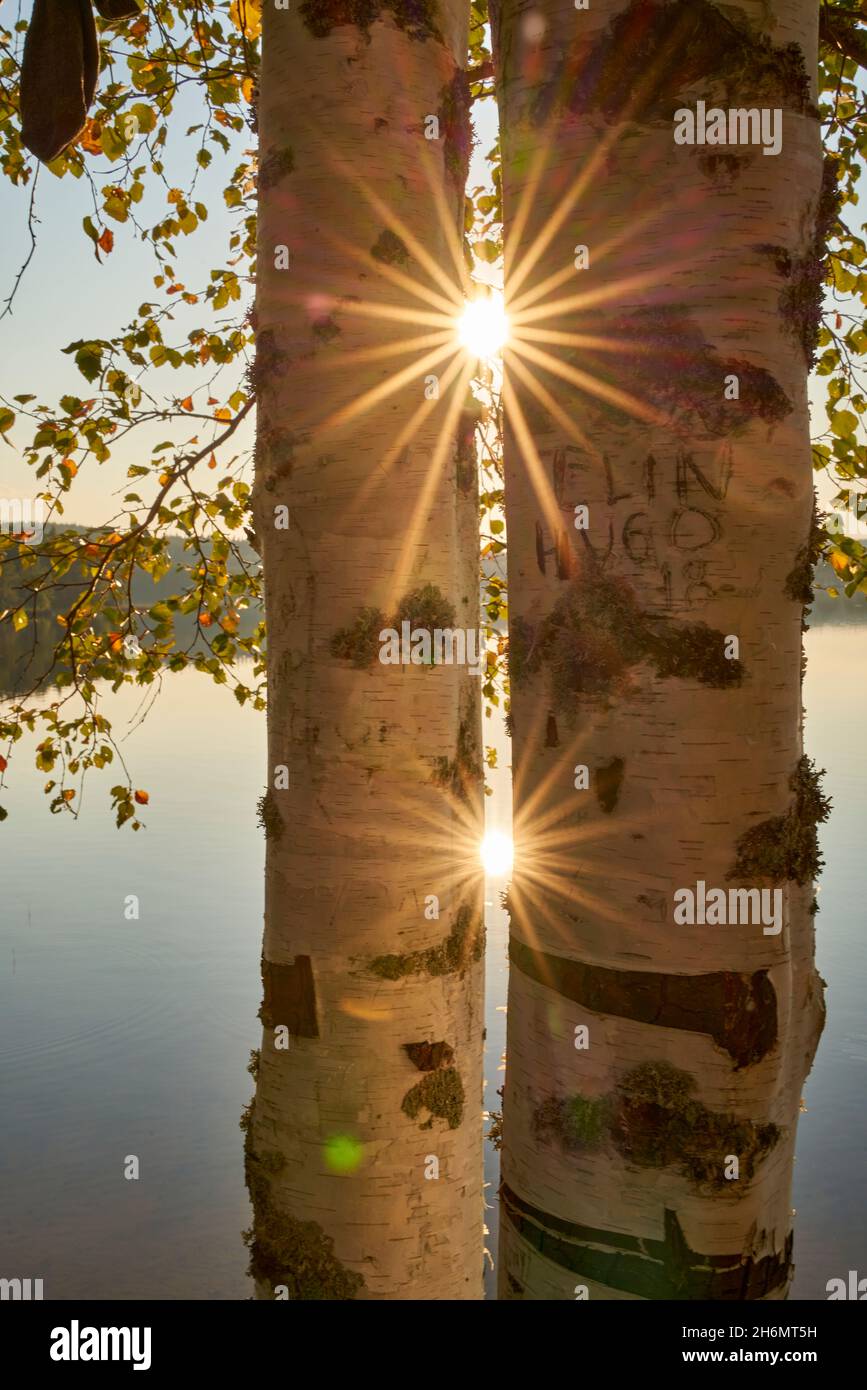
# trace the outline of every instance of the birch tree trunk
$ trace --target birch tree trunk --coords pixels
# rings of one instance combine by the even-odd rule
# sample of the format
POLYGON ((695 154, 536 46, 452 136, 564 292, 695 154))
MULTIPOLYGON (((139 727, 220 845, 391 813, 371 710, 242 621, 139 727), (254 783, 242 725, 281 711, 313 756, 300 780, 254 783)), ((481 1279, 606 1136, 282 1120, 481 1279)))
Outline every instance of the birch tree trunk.
POLYGON ((463 0, 372 5, 368 24, 353 23, 354 6, 310 0, 283 10, 265 6, 260 102, 260 211, 256 381, 259 403, 255 505, 265 575, 269 655, 269 786, 260 808, 267 839, 263 1035, 255 1097, 243 1123, 254 1221, 247 1239, 259 1298, 476 1299, 482 1290, 482 884, 478 856, 482 801, 478 680, 463 665, 382 665, 379 632, 409 619, 415 628, 478 628, 478 499, 463 427, 465 365, 454 353, 454 307, 460 298, 463 203, 469 144, 466 64, 468 16, 463 0))
POLYGON ((755 1299, 785 1297, 792 1263, 790 1187, 801 1088, 822 1029, 822 982, 815 973, 812 878, 817 870, 816 823, 828 813, 813 767, 802 757, 802 614, 810 595, 814 511, 806 386, 821 303, 822 247, 835 208, 833 169, 824 180, 815 98, 817 0, 502 0, 494 21, 503 138, 507 306, 514 321, 507 355, 507 515, 517 872, 512 890, 500 1259, 502 1298, 755 1299), (688 119, 723 109, 750 143, 680 143, 688 119), (774 128, 728 110, 780 111, 781 150, 769 154, 774 128), (728 914, 712 926, 717 907, 701 920, 702 894, 728 914))

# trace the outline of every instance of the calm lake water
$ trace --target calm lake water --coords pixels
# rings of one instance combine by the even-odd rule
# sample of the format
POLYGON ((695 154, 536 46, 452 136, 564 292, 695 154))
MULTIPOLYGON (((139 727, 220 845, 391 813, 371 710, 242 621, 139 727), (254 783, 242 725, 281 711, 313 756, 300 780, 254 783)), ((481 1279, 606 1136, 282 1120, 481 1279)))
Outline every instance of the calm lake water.
MULTIPOLYGON (((259 1039, 261 909, 264 841, 255 810, 265 777, 264 717, 238 707, 231 694, 190 673, 168 679, 155 711, 122 744, 136 784, 151 792, 147 831, 115 831, 105 792, 117 773, 90 778, 81 819, 50 815, 31 761, 16 748, 11 789, 1 797, 11 815, 0 831, 0 1276, 43 1277, 47 1299, 231 1299, 251 1297, 241 1233, 250 1224, 238 1118, 253 1089, 245 1064, 259 1039), (124 1180, 124 1158, 133 1153, 141 1160, 141 1181, 124 1180), (134 893, 140 900, 140 921, 124 920, 124 899, 134 893)), ((829 1019, 805 1093, 795 1172, 795 1298, 825 1299, 825 1282, 854 1268, 867 1276, 867 1209, 860 1180, 867 1151, 865 1099, 867 948, 863 830, 867 808, 867 750, 861 720, 867 677, 867 628, 822 628, 808 634, 808 752, 825 768, 835 813, 822 831, 826 866, 819 899, 818 964, 828 984, 829 1019)), ((498 1109, 505 1039, 506 925, 496 880, 488 884, 487 1106, 498 1109)), ((493 772, 488 825, 510 829, 508 768, 493 772)), ((487 1146, 488 1244, 496 1241, 496 1154, 487 1146)), ((123 694, 112 707, 117 727, 137 706, 123 694)), ((485 739, 507 750, 506 736, 489 721, 485 739)))

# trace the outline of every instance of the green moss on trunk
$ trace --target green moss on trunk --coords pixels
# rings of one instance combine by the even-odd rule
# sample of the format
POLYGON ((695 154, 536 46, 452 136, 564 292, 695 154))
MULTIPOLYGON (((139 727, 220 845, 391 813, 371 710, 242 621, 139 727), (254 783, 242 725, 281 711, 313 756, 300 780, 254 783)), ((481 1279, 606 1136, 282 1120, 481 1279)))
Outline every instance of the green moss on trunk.
POLYGON ((622 579, 605 577, 596 564, 586 561, 580 573, 571 581, 546 618, 534 630, 521 618, 512 622, 510 636, 509 671, 516 683, 543 670, 548 674, 551 701, 555 709, 568 713, 573 710, 576 696, 606 697, 627 691, 632 669, 642 663, 650 664, 661 678, 674 677, 724 689, 741 683, 743 672, 741 662, 725 658, 725 635, 702 624, 684 624, 646 614, 639 609, 633 589, 622 579))
POLYGON ((280 841, 284 829, 284 825, 277 801, 272 789, 268 788, 257 804, 257 812, 258 822, 264 831, 266 839, 275 842, 280 841))
POLYGON ((793 797, 789 810, 783 815, 770 818, 748 829, 738 840, 736 861, 726 878, 752 882, 758 879, 768 879, 773 882, 794 881, 801 886, 811 882, 821 871, 823 863, 819 847, 817 826, 828 818, 831 807, 830 800, 823 795, 820 782, 825 770, 817 771, 812 760, 802 755, 789 782, 793 797))
POLYGON ((372 245, 370 253, 373 258, 385 264, 406 267, 410 264, 411 258, 408 248, 401 238, 389 228, 385 228, 380 234, 376 242, 372 245))
POLYGON ((450 933, 440 945, 421 951, 379 956, 366 963, 365 970, 384 979, 397 980, 410 975, 421 974, 435 977, 464 972, 469 965, 480 960, 484 950, 484 926, 482 921, 473 914, 470 908, 464 905, 457 912, 455 923, 450 933))
POLYGON ((548 1097, 534 1111, 534 1130, 538 1139, 556 1142, 568 1154, 577 1154, 611 1144, 624 1159, 639 1166, 652 1168, 675 1167, 696 1187, 720 1191, 734 1186, 725 1177, 725 1161, 730 1154, 738 1158, 742 1177, 751 1179, 757 1166, 781 1137, 782 1131, 773 1123, 760 1124, 711 1110, 691 1096, 696 1086, 693 1076, 665 1062, 649 1062, 633 1068, 623 1076, 614 1091, 596 1099, 579 1095, 564 1098, 548 1097))
POLYGON ((434 1118, 446 1119, 449 1130, 458 1128, 463 1118, 465 1096, 461 1079, 457 1069, 450 1068, 429 1073, 407 1093, 402 1102, 401 1109, 411 1119, 416 1119, 423 1110, 429 1111, 429 1117, 420 1127, 424 1129, 431 1129, 434 1118))

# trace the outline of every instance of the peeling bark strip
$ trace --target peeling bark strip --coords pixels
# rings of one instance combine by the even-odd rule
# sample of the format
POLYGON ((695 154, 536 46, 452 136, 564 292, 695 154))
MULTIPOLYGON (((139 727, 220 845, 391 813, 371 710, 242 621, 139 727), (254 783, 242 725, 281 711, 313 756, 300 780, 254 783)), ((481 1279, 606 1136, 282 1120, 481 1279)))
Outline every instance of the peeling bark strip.
POLYGON ((651 1300, 696 1300, 737 1301, 762 1299, 775 1290, 786 1286, 790 1277, 793 1240, 791 1232, 781 1254, 760 1257, 704 1254, 690 1249, 675 1211, 664 1209, 664 1240, 641 1239, 607 1230, 570 1223, 525 1202, 504 1183, 500 1191, 504 1214, 521 1237, 544 1257, 563 1268, 612 1288, 651 1300))
POLYGON ((730 972, 715 972, 702 975, 657 974, 653 972, 618 970, 599 967, 537 951, 512 935, 509 950, 510 962, 527 977, 592 1011, 683 1031, 708 1033, 716 1044, 731 1056, 737 1069, 749 1066, 765 1058, 777 1041, 777 996, 765 969, 749 975, 730 972))
POLYGON ((260 1016, 265 1027, 272 1028, 284 1024, 292 1035, 298 1037, 319 1037, 315 988, 310 956, 296 956, 293 964, 279 964, 262 959, 264 998, 260 1016))
POLYGON ((747 1180, 752 1180, 757 1166, 781 1138, 782 1132, 775 1123, 754 1124, 729 1113, 715 1112, 691 1096, 696 1084, 694 1076, 665 1062, 647 1062, 633 1068, 621 1078, 615 1090, 599 1097, 573 1096, 562 1098, 550 1095, 534 1112, 534 1129, 542 1140, 554 1140, 566 1154, 580 1154, 610 1143, 627 1162, 648 1168, 677 1168, 697 1190, 723 1191, 736 1200, 736 1188, 724 1175, 727 1156, 736 1155, 747 1180))
POLYGON ((423 1072, 428 1072, 449 1066, 454 1057, 454 1051, 445 1041, 431 1042, 426 1041, 415 1043, 403 1043, 403 1048, 410 1060, 417 1069, 423 1072))
POLYGON ((635 0, 613 19, 590 50, 578 35, 555 78, 543 89, 534 111, 535 119, 545 119, 553 109, 582 113, 600 112, 608 121, 627 119, 643 122, 672 119, 681 92, 701 82, 714 82, 740 101, 753 100, 803 113, 810 109, 810 85, 801 48, 795 43, 779 46, 752 27, 744 13, 704 0, 635 0))

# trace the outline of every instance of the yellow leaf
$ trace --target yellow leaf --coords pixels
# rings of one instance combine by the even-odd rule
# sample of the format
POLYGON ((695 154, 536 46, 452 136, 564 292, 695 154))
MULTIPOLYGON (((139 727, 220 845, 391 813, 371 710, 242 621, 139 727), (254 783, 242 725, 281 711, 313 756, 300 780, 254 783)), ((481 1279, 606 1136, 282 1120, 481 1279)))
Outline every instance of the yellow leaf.
POLYGON ((230 7, 230 17, 235 26, 249 39, 256 39, 261 31, 261 6, 258 0, 232 0, 230 7))
POLYGON ((221 421, 229 421, 232 417, 231 411, 225 407, 221 407, 214 412, 215 418, 221 421))
POLYGON ((16 632, 21 631, 28 626, 29 619, 26 613, 22 610, 18 610, 14 615, 13 620, 13 627, 16 632))

